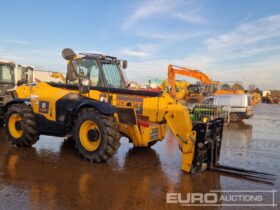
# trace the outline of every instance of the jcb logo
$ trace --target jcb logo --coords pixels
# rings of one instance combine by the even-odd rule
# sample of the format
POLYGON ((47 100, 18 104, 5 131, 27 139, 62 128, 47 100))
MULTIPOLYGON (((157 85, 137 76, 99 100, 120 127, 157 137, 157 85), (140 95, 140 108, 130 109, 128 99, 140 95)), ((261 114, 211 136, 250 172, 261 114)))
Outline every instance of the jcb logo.
POLYGON ((136 113, 138 114, 142 114, 143 108, 143 99, 141 98, 134 98, 126 96, 117 96, 117 106, 126 106, 130 105, 136 109, 136 113))

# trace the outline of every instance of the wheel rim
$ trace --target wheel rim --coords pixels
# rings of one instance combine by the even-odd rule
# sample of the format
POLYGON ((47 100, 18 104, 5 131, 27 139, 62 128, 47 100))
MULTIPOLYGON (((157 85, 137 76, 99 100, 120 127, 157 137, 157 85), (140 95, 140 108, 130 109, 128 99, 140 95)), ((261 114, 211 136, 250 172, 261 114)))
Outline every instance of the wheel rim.
POLYGON ((20 125, 21 121, 22 121, 22 117, 17 113, 15 113, 11 115, 9 119, 8 126, 9 132, 13 138, 17 139, 21 137, 23 133, 23 131, 20 125))
POLYGON ((90 120, 86 120, 88 121, 85 121, 81 124, 79 133, 80 141, 82 145, 86 150, 91 152, 97 150, 100 145, 101 141, 101 138, 100 131, 96 123, 90 120))

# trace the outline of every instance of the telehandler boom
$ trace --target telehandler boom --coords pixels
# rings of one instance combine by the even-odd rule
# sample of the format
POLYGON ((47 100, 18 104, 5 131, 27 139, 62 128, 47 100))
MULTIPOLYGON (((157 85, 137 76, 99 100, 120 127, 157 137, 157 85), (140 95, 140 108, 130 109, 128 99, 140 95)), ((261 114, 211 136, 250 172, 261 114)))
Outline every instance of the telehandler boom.
MULTIPOLYGON (((85 53, 77 54, 69 48, 63 50, 62 55, 67 61, 67 84, 51 83, 42 82, 32 87, 18 87, 17 91, 19 98, 6 105, 5 126, 11 143, 18 146, 30 146, 36 143, 41 134, 61 137, 72 136, 75 142, 79 153, 86 159, 93 162, 99 162, 106 161, 114 155, 120 144, 120 137, 125 136, 132 142, 135 147, 148 147, 163 139, 168 126, 178 141, 179 147, 182 152, 182 160, 181 167, 183 171, 197 173, 207 168, 214 169, 221 168, 218 163, 220 154, 223 130, 223 119, 216 119, 206 123, 199 123, 193 126, 189 115, 188 109, 166 94, 159 92, 152 92, 140 90, 131 90, 126 88, 122 67, 127 68, 127 61, 120 60, 115 57, 97 54, 91 54, 85 53)), ((250 172, 250 176, 260 177, 272 178, 268 175, 250 172)))

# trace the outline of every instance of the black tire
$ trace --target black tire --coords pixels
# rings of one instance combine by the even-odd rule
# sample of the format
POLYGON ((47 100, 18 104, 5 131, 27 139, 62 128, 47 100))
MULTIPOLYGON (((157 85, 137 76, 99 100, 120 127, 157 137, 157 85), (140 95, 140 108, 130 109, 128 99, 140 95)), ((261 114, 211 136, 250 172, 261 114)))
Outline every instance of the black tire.
POLYGON ((241 121, 240 115, 236 113, 230 113, 230 121, 233 122, 237 122, 241 121))
POLYGON ((158 141, 156 140, 157 141, 152 141, 148 143, 148 147, 151 147, 155 145, 158 141))
POLYGON ((25 104, 12 104, 8 109, 8 110, 5 114, 4 120, 5 128, 8 138, 12 145, 14 145, 18 147, 24 147, 22 146, 30 147, 34 144, 39 140, 39 134, 36 123, 36 118, 32 110, 32 108, 25 104), (12 115, 13 115, 16 114, 20 116, 22 120, 20 121, 19 122, 20 130, 22 131, 22 135, 21 136, 17 138, 13 136, 9 129, 9 121, 12 115))
POLYGON ((118 126, 114 116, 110 115, 105 115, 101 113, 97 110, 93 108, 85 108, 80 111, 74 123, 74 132, 75 146, 82 157, 92 162, 101 162, 106 161, 112 157, 117 151, 120 145, 120 136, 118 126), (80 129, 82 125, 86 121, 93 121, 97 126, 99 130, 100 139, 100 143, 96 150, 92 151, 88 151, 82 144, 80 138, 80 129))

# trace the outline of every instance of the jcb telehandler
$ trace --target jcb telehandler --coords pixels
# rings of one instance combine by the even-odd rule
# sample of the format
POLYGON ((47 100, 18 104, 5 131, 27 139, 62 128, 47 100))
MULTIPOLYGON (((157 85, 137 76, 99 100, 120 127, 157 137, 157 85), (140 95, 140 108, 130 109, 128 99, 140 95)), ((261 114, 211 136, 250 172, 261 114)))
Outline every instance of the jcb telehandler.
MULTIPOLYGON (((63 50, 62 55, 67 61, 67 84, 41 82, 35 86, 22 86, 17 88, 18 98, 5 105, 5 124, 9 139, 14 146, 30 146, 36 143, 40 135, 46 135, 63 137, 72 135, 79 153, 86 159, 93 162, 100 162, 105 161, 112 157, 119 147, 121 136, 128 137, 135 147, 148 147, 163 139, 168 125, 179 143, 179 147, 182 152, 182 170, 188 172, 199 172, 207 168, 237 173, 235 169, 228 167, 223 167, 218 164, 223 131, 223 119, 216 119, 206 123, 200 123, 193 126, 187 108, 178 103, 166 93, 127 89, 122 67, 126 69, 127 61, 119 60, 115 57, 96 54, 81 53, 77 54, 72 50, 68 48, 63 50)), ((248 172, 248 176, 261 177, 270 175, 248 172)))

